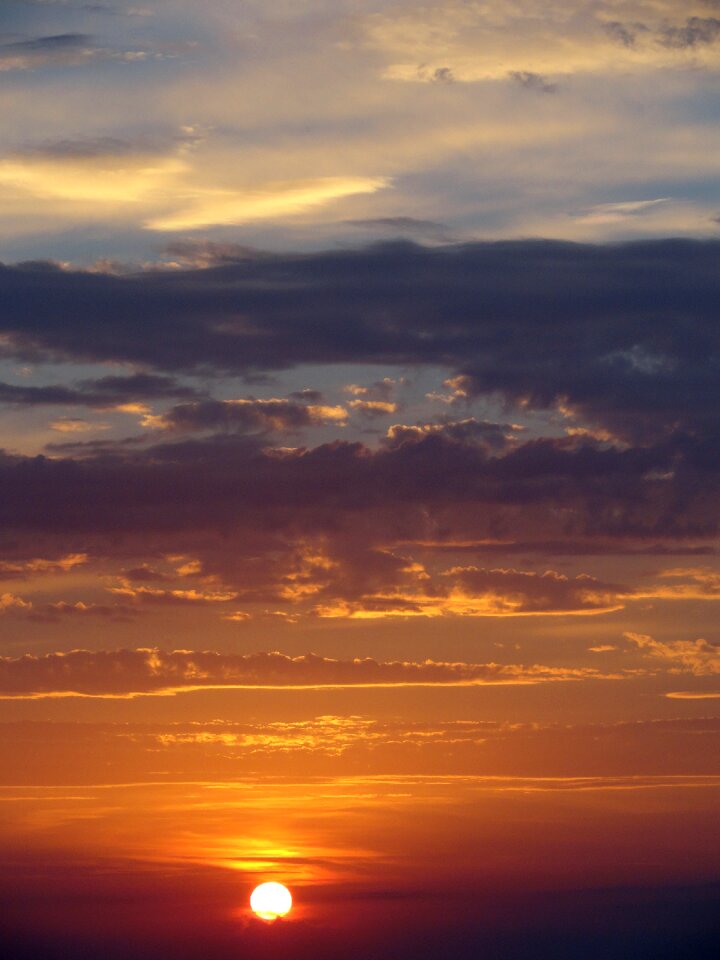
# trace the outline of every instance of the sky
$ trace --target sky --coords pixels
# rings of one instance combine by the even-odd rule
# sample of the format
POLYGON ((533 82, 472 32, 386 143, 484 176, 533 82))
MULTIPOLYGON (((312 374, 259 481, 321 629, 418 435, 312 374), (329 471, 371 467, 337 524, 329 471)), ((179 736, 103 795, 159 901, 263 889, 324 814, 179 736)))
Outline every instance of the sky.
POLYGON ((335 958, 526 960, 705 960, 716 955, 720 891, 720 457, 720 141, 718 133, 719 0, 437 0, 204 0, 2 0, 0 21, 0 947, 16 960, 335 958), (288 885, 295 903, 286 918, 268 924, 249 911, 250 891, 267 879, 288 885))

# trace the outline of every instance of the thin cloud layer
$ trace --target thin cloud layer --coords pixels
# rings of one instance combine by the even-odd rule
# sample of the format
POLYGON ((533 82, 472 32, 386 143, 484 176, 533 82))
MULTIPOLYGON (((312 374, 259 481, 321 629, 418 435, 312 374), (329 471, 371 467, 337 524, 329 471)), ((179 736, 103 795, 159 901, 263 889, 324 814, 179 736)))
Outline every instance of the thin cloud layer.
POLYGON ((720 35, 720 20, 709 14, 706 2, 691 2, 680 5, 674 0, 624 0, 618 3, 603 2, 590 6, 574 1, 555 5, 536 0, 527 0, 511 5, 497 3, 470 5, 443 0, 418 9, 407 3, 391 4, 388 9, 368 19, 368 42, 391 60, 384 73, 387 78, 400 81, 435 82, 446 77, 454 82, 484 82, 512 77, 528 89, 555 92, 543 79, 544 74, 562 77, 586 74, 605 74, 620 69, 627 73, 660 71, 685 66, 718 69, 718 50, 714 47, 720 35))
POLYGON ((20 71, 64 67, 78 67, 104 60, 116 60, 130 62, 143 59, 147 54, 141 50, 127 51, 113 50, 98 44, 95 38, 84 34, 64 33, 4 43, 0 43, 0 72, 20 71))
POLYGON ((165 652, 160 650, 140 649, 94 652, 79 650, 36 657, 28 655, 17 658, 0 658, 0 697, 29 698, 76 694, 84 696, 123 697, 144 694, 161 694, 213 688, 272 688, 358 686, 524 684, 589 679, 603 679, 604 675, 592 668, 568 668, 536 665, 444 663, 429 660, 422 663, 381 662, 371 659, 340 660, 312 655, 292 657, 278 653, 241 655, 186 651, 165 652))

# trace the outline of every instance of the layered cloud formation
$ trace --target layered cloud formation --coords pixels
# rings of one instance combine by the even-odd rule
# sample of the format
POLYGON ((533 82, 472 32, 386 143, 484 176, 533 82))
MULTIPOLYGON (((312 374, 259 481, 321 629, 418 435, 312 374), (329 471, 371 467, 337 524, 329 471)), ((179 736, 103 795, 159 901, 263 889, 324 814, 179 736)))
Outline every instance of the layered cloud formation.
POLYGON ((668 241, 603 247, 537 241, 424 248, 407 243, 301 256, 252 255, 230 248, 202 248, 217 264, 116 275, 33 264, 5 268, 0 278, 8 306, 2 320, 6 363, 55 364, 66 380, 20 378, 2 385, 0 394, 17 418, 54 410, 49 428, 66 436, 49 442, 40 457, 6 452, 0 461, 1 517, 9 538, 7 564, 74 553, 88 555, 102 593, 33 598, 32 591, 7 593, 7 613, 55 622, 68 612, 125 618, 145 606, 207 606, 233 623, 265 614, 333 619, 605 615, 645 600, 712 602, 717 596, 715 567, 664 564, 642 574, 610 572, 585 563, 566 573, 556 558, 575 555, 713 554, 718 533, 717 402, 715 308, 720 250, 715 242, 668 241), (351 361, 388 374, 332 386, 327 373, 351 361), (75 364, 114 364, 125 373, 80 376, 75 364), (424 394, 411 381, 432 376, 445 386, 424 394), (259 386, 260 394, 239 395, 239 375, 259 386), (129 416, 138 421, 140 432, 126 433, 129 416))

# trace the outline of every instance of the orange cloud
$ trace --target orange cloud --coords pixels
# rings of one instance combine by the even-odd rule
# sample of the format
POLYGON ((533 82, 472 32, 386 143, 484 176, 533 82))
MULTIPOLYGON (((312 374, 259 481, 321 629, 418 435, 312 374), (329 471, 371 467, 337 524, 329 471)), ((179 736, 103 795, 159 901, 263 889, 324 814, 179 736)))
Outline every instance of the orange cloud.
POLYGON ((363 596, 357 600, 336 599, 316 605, 313 612, 323 618, 373 619, 391 617, 492 616, 592 615, 611 612, 623 608, 618 586, 605 583, 585 574, 569 577, 551 570, 540 574, 512 569, 485 569, 472 566, 458 566, 445 571, 433 581, 420 564, 408 564, 400 570, 411 584, 405 588, 389 589, 383 593, 363 596))
POLYGON ((670 673, 690 673, 696 676, 720 674, 720 650, 705 639, 685 640, 664 642, 647 635, 629 632, 623 635, 642 650, 645 654, 666 665, 670 673))
POLYGON ((620 679, 620 674, 603 674, 594 669, 532 665, 490 663, 377 661, 371 658, 340 660, 311 654, 293 657, 276 652, 241 655, 202 651, 177 650, 172 652, 141 648, 133 650, 57 652, 40 656, 27 655, 16 658, 0 658, 0 696, 7 698, 31 698, 76 695, 94 697, 129 697, 151 694, 159 695, 214 688, 291 688, 423 686, 465 686, 495 684, 531 684, 589 679, 620 679))
POLYGON ((78 566, 86 564, 89 558, 87 553, 72 553, 65 556, 52 560, 38 557, 27 560, 15 561, 0 561, 0 579, 25 578, 34 574, 40 574, 68 572, 78 566))
POLYGON ((237 592, 225 590, 207 591, 196 589, 165 589, 146 586, 132 586, 129 581, 125 580, 122 586, 109 588, 109 592, 136 602, 155 604, 181 604, 204 605, 229 602, 237 598, 237 592))

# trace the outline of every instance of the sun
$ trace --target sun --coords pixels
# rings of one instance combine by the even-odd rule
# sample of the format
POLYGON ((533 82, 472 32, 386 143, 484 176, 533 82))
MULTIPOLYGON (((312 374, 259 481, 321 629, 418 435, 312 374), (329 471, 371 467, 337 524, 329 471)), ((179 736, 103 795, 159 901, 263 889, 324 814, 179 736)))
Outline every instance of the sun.
POLYGON ((265 882, 256 887, 253 891, 250 898, 250 906, 254 913, 263 920, 275 920, 286 915, 292 907, 292 897, 288 888, 278 882, 265 882))

